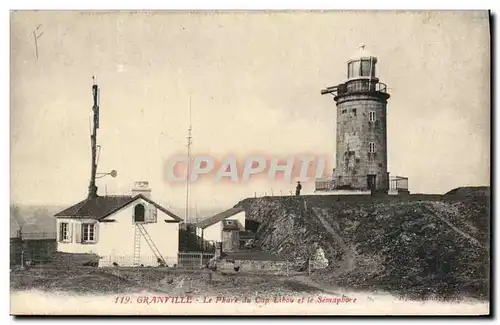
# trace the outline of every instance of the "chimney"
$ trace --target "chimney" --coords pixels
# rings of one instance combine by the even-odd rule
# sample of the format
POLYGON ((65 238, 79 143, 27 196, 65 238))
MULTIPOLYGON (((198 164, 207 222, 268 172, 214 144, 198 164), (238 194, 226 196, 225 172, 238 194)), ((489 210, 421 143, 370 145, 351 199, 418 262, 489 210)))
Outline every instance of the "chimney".
POLYGON ((134 186, 132 189, 132 196, 134 196, 134 197, 140 194, 149 199, 151 199, 151 189, 149 186, 149 182, 147 181, 136 181, 135 183, 134 181, 134 186))

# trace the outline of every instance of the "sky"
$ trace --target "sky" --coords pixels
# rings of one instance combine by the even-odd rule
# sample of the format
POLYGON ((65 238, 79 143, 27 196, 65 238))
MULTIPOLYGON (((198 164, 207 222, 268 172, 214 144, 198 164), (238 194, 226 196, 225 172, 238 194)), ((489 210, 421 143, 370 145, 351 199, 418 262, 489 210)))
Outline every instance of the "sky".
MULTIPOLYGON (((407 176, 411 193, 444 193, 456 187, 489 185, 490 171, 490 40, 488 12, 356 12, 327 11, 306 12, 38 12, 16 12, 11 14, 11 198, 14 203, 70 205, 86 198, 90 174, 90 118, 92 103, 92 75, 100 86, 99 172, 118 170, 117 178, 105 177, 97 181, 100 194, 129 194, 134 181, 149 180, 154 199, 170 208, 182 209, 186 202, 185 184, 171 184, 165 180, 166 161, 174 155, 185 154, 191 107, 192 155, 207 154, 219 159, 235 154, 240 161, 256 153, 272 157, 307 154, 335 157, 336 109, 331 96, 320 96, 320 90, 346 81, 346 62, 362 42, 378 59, 377 74, 391 94, 388 104, 388 168, 391 175, 407 176), (39 25, 38 54, 37 60, 33 32, 39 25)), ((267 181, 262 178, 236 184, 212 182, 207 178, 191 185, 190 211, 229 208, 247 196, 289 194, 295 187, 295 182, 267 181)), ((303 185, 303 193, 313 192, 314 182, 303 185)))

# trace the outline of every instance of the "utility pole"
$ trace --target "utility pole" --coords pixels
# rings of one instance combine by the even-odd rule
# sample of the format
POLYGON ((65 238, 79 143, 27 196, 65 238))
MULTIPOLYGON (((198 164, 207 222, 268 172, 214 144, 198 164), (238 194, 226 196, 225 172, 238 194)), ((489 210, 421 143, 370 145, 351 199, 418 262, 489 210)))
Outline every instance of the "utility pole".
POLYGON ((190 186, 191 154, 192 134, 191 136, 192 131, 191 116, 191 98, 190 96, 189 105, 189 121, 188 136, 187 138, 188 142, 187 146, 188 154, 187 177, 186 182, 186 206, 185 219, 185 223, 187 224, 189 220, 189 202, 190 186))
POLYGON ((93 96, 93 124, 91 132, 91 152, 92 156, 91 167, 91 175, 89 187, 88 198, 93 198, 97 196, 96 177, 97 164, 96 160, 97 136, 97 130, 99 127, 99 108, 98 104, 99 98, 99 91, 98 86, 95 81, 95 77, 93 77, 93 84, 92 88, 93 96))

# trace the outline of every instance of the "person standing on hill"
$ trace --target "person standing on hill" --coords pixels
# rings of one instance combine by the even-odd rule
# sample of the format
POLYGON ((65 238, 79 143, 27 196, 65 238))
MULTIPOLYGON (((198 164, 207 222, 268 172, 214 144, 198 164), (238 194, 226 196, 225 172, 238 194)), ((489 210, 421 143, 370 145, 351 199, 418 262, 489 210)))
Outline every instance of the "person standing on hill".
POLYGON ((296 191, 296 196, 299 196, 301 191, 302 186, 301 185, 300 181, 297 182, 296 191))

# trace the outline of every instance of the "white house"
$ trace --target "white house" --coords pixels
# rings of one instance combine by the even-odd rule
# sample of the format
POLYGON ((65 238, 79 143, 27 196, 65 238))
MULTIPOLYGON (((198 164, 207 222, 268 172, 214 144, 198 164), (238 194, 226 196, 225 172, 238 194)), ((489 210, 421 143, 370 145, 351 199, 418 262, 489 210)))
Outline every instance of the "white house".
POLYGON ((132 191, 132 195, 110 196, 99 196, 88 198, 56 214, 57 222, 57 251, 69 253, 91 253, 99 256, 99 266, 109 266, 115 263, 121 266, 156 266, 162 263, 169 265, 177 264, 179 245, 179 223, 182 219, 150 199, 151 191, 147 182, 136 182, 136 186, 132 191))
POLYGON ((242 208, 232 208, 225 211, 201 221, 196 225, 196 235, 200 238, 202 238, 204 242, 208 242, 213 244, 217 242, 222 242, 223 220, 235 220, 240 230, 241 231, 245 231, 245 210, 242 208))

